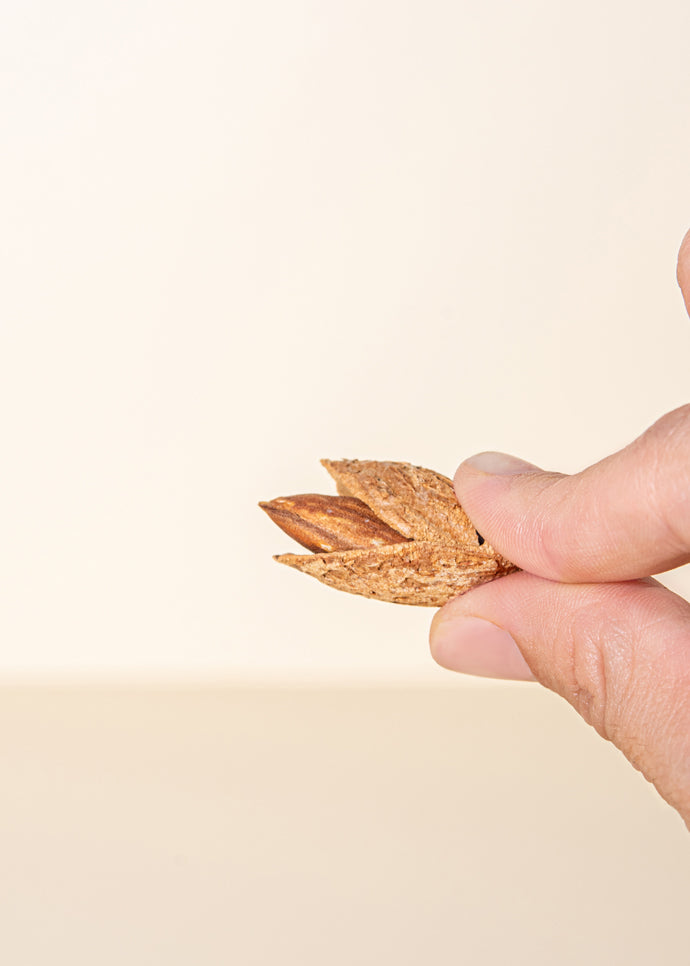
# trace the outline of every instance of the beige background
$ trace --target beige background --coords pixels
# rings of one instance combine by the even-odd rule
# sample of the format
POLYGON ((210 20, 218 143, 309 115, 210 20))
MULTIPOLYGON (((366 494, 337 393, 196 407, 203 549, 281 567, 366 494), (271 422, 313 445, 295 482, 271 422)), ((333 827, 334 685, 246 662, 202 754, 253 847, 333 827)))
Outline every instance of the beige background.
POLYGON ((2 450, 0 668, 13 673, 223 674, 258 680, 434 680, 424 641, 429 616, 340 597, 274 565, 269 556, 289 545, 255 506, 257 499, 330 487, 318 458, 349 456, 410 460, 447 472, 477 449, 502 448, 554 469, 576 470, 630 440, 663 412, 686 401, 690 330, 674 280, 676 249, 690 222, 687 40, 690 9, 679 1, 635 6, 616 0, 575 4, 408 2, 119 3, 108 7, 68 0, 9 6, 0 33, 3 186, 0 387, 2 450))
MULTIPOLYGON (((690 329, 674 279, 676 249, 690 224, 689 7, 685 2, 424 2, 127 2, 8 5, 0 32, 0 164, 2 199, 0 232, 0 804, 4 865, 0 950, 12 963, 71 962, 491 962, 686 963, 687 837, 678 820, 632 770, 552 696, 533 689, 455 679, 432 664, 426 642, 430 613, 339 595, 270 561, 290 544, 256 509, 256 500, 331 486, 317 459, 346 456, 411 460, 447 473, 477 449, 502 448, 551 468, 574 471, 626 443, 662 413, 687 400, 690 329)), ((663 578, 690 595, 688 568, 663 578)))

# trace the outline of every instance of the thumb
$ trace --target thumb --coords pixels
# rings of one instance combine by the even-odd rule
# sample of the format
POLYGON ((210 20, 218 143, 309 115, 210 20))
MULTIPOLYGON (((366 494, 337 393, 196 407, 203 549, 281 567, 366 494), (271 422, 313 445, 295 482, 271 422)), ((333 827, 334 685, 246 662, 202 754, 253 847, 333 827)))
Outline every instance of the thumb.
POLYGON ((523 569, 543 577, 568 582, 616 581, 634 579, 667 570, 690 561, 690 404, 667 414, 625 449, 572 476, 547 472, 513 457, 495 453, 483 453, 466 460, 457 471, 454 482, 457 496, 478 531, 501 553, 523 569))
POLYGON ((430 637, 431 653, 439 664, 451 670, 486 676, 538 681, 563 697, 603 736, 614 743, 683 817, 690 828, 690 605, 651 579, 618 583, 563 584, 521 572, 482 585, 446 604, 434 617, 430 637))

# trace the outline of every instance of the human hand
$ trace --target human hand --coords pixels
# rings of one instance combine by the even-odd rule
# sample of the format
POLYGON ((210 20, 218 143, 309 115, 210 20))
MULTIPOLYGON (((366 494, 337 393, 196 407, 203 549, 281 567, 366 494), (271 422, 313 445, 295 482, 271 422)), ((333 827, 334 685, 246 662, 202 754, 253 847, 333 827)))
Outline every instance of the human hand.
MULTIPOLYGON (((488 452, 469 459, 459 467, 454 480, 457 496, 481 535, 524 570, 483 585, 445 605, 433 619, 430 640, 433 659, 450 670, 492 677, 538 681, 565 698, 603 737, 613 742, 681 815, 690 829, 690 604, 648 576, 690 562, 690 404, 665 415, 630 446, 573 476, 546 472, 514 458, 488 452)), ((681 246, 677 273, 687 308, 690 312, 690 232, 681 246)))

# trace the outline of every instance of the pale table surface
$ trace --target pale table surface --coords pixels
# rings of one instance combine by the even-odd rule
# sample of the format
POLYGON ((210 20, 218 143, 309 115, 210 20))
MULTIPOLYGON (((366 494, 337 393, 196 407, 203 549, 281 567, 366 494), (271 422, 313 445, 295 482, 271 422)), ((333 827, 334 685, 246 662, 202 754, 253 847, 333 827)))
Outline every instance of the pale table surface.
POLYGON ((680 820, 624 760, 553 696, 530 686, 389 690, 252 689, 123 687, 7 688, 0 690, 0 916, 0 959, 11 966, 106 964, 458 964, 687 964, 687 911, 690 905, 690 840, 680 820))

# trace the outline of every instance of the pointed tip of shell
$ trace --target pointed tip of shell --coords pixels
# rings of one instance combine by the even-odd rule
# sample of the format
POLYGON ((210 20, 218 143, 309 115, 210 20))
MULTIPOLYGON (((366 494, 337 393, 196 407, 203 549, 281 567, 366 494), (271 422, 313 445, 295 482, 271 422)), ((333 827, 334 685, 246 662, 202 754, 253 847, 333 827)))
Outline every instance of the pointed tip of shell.
POLYGON ((323 553, 311 553, 305 554, 283 553, 281 554, 273 555, 272 559, 277 562, 294 568, 299 569, 315 558, 327 556, 323 553))

